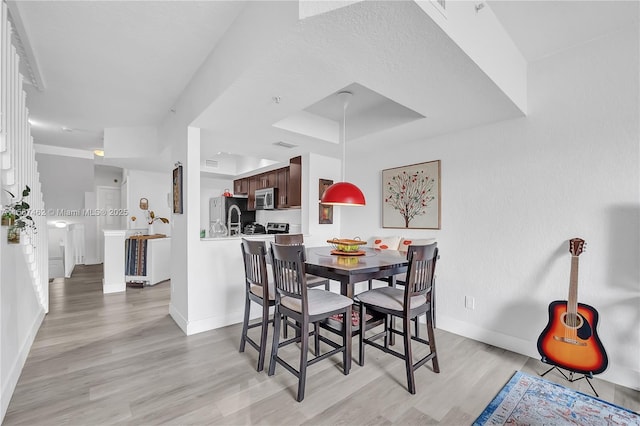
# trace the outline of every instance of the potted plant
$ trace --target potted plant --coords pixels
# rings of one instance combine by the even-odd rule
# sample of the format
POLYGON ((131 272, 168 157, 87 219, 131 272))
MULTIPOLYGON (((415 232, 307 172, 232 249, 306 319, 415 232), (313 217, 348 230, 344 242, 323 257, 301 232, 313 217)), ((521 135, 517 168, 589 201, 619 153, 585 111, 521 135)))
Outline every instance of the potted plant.
POLYGON ((1 221, 1 225, 4 226, 12 226, 14 223, 15 218, 15 214, 7 208, 4 208, 2 212, 1 221))
MULTIPOLYGON (((28 184, 23 191, 20 199, 9 204, 3 207, 2 214, 2 224, 8 226, 9 226, 7 239, 9 243, 13 243, 16 244, 20 242, 20 234, 22 230, 28 230, 34 234, 38 231, 33 220, 33 219, 29 214, 30 205, 23 199, 29 196, 31 190, 28 184)), ((12 200, 16 198, 13 193, 5 189, 3 190, 11 196, 12 200)))
POLYGON ((169 219, 162 217, 156 217, 154 212, 152 211, 147 211, 147 220, 149 227, 149 235, 155 235, 153 225, 155 221, 160 221, 165 224, 169 223, 169 219))

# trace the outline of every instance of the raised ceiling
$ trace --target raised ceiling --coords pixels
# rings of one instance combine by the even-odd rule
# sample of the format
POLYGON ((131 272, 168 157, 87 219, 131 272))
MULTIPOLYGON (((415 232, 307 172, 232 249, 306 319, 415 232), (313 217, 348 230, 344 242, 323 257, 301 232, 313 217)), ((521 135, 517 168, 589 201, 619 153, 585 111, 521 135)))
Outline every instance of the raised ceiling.
MULTIPOLYGON (((274 124, 302 110, 332 120, 330 112, 320 113, 323 99, 355 83, 425 118, 359 136, 355 121, 352 130, 357 137, 350 149, 365 149, 438 134, 519 115, 519 111, 412 1, 363 2, 296 22, 273 43, 276 48, 248 65, 195 122, 203 128, 204 158, 219 151, 245 153, 265 158, 286 159, 293 151, 273 144, 279 140, 297 145, 293 150, 307 150, 340 157, 339 147, 327 141, 276 128, 274 124)), ((51 1, 8 2, 22 24, 43 82, 43 91, 27 86, 35 143, 89 150, 101 147, 104 127, 159 125, 203 62, 253 2, 225 1, 197 2, 138 1, 73 2, 51 1)), ((618 1, 488 1, 489 5, 527 60, 535 60, 638 22, 638 2, 618 1)), ((478 1, 468 3, 474 8, 478 1)))

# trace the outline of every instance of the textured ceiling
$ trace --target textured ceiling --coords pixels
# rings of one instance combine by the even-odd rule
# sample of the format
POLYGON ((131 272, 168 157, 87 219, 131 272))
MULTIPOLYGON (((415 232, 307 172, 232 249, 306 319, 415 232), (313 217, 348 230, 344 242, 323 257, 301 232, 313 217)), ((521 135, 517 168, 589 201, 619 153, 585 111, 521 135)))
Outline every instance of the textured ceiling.
MULTIPOLYGON (((517 108, 440 29, 411 1, 364 1, 293 23, 290 28, 282 29, 264 44, 272 47, 246 64, 195 121, 203 128, 203 157, 222 151, 283 160, 298 152, 311 151, 340 157, 340 147, 320 139, 276 128, 272 125, 319 102, 343 88, 356 83, 427 118, 370 133, 357 129, 357 121, 349 122, 348 134, 353 134, 350 150, 369 149, 448 132, 519 115, 517 108), (292 151, 273 145, 279 140, 299 145, 292 151)), ((43 81, 44 91, 26 85, 35 143, 91 150, 102 146, 102 134, 105 127, 157 125, 167 114, 199 67, 253 2, 225 1, 194 2, 188 1, 75 1, 8 1, 19 14, 43 81)), ((503 1, 491 0, 487 2, 525 57, 531 61, 615 31, 619 27, 639 22, 637 1, 503 1)), ((328 106, 320 115, 332 119, 328 106)), ((230 63, 235 61, 234 55, 223 58, 230 63)), ((475 7, 478 1, 469 2, 469 7, 475 7)))
POLYGON ((20 14, 44 81, 43 92, 27 85, 29 109, 34 122, 33 133, 36 143, 90 149, 102 146, 102 132, 105 127, 155 125, 166 114, 200 65, 243 7, 243 2, 182 2, 162 1, 158 2, 96 1, 30 1, 14 3, 20 14), (60 130, 63 126, 74 130, 70 132, 60 130))
POLYGON ((633 24, 637 25, 639 18, 638 1, 613 0, 601 1, 538 1, 488 0, 488 3, 523 55, 530 62, 589 41, 633 24))
MULTIPOLYGON (((271 125, 303 110, 353 83, 363 86, 427 118, 370 134, 348 120, 347 137, 350 151, 393 143, 422 138, 458 129, 519 116, 519 110, 443 31, 414 2, 362 2, 298 22, 265 58, 248 69, 198 117, 194 124, 209 131, 203 149, 203 156, 216 151, 247 152, 269 158, 274 155, 284 156, 299 152, 317 152, 340 157, 341 149, 333 143, 276 128, 271 125), (273 143, 280 140, 298 145, 297 151, 274 152, 273 143), (282 99, 278 104, 268 103, 275 94, 282 99), (350 135, 367 135, 353 140, 350 135)), ((386 120, 383 116, 373 116, 372 120, 386 120)))

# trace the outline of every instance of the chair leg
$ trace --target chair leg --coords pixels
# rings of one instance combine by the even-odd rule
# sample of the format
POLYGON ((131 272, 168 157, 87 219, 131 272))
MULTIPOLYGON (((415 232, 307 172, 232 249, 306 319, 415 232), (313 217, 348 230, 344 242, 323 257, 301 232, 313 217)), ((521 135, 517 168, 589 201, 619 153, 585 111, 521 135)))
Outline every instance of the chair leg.
POLYGON ((243 325, 240 345, 239 352, 244 352, 245 348, 246 340, 248 329, 248 325, 250 313, 250 304, 251 302, 247 294, 245 300, 245 307, 243 325))
POLYGON ((314 344, 315 348, 314 355, 319 357, 320 353, 320 338, 319 333, 320 331, 318 322, 314 322, 314 344))
POLYGON ((327 281, 326 285, 325 283, 325 289, 326 291, 330 291, 330 281, 327 281))
POLYGON ((288 331, 287 318, 288 317, 284 316, 283 334, 283 338, 286 340, 288 337, 288 331))
POLYGON ((267 335, 269 322, 269 306, 266 302, 263 306, 263 311, 262 320, 260 341, 258 362, 257 369, 258 373, 259 372, 263 371, 264 367, 265 354, 266 350, 267 335))
POLYGON ((352 305, 349 305, 345 313, 345 319, 343 329, 343 345, 344 349, 343 362, 343 370, 345 375, 349 374, 351 366, 352 348, 352 318, 351 320, 352 305))
POLYGON ((414 318, 415 324, 415 335, 416 337, 420 337, 419 326, 419 316, 417 316, 414 318))
MULTIPOLYGON (((297 401, 301 402, 304 398, 306 379, 307 362, 308 352, 308 343, 309 339, 308 332, 306 333, 302 332, 301 335, 301 352, 300 356, 299 379, 297 397, 297 401)), ((308 330, 308 323, 306 317, 302 322, 302 330, 308 330)))
MULTIPOLYGON (((364 341, 366 328, 365 325, 366 312, 366 308, 363 303, 359 304, 360 313, 360 317, 359 324, 360 328, 359 337, 359 358, 358 362, 360 366, 364 366, 364 341)), ((386 342, 386 336, 385 339, 386 342)))
POLYGON ((373 286, 373 280, 368 280, 368 290, 372 290, 373 286))
POLYGON ((433 318, 431 312, 428 312, 426 316, 427 330, 430 349, 432 353, 436 354, 432 360, 433 371, 437 373, 440 372, 437 354, 436 348, 434 328, 433 327, 433 318))
POLYGON ((282 317, 277 306, 274 312, 274 330, 272 344, 271 354, 268 375, 271 376, 275 373, 276 361, 278 350, 280 329, 282 317))
POLYGON ((413 365, 412 361, 411 336, 411 320, 407 315, 403 319, 403 326, 405 357, 406 371, 407 375, 408 387, 408 391, 412 394, 416 393, 413 365))
POLYGON ((391 343, 390 341, 390 337, 394 334, 389 331, 390 327, 391 316, 389 315, 385 315, 384 324, 384 329, 385 333, 384 340, 384 344, 385 348, 388 348, 390 344, 393 345, 392 341, 391 343))

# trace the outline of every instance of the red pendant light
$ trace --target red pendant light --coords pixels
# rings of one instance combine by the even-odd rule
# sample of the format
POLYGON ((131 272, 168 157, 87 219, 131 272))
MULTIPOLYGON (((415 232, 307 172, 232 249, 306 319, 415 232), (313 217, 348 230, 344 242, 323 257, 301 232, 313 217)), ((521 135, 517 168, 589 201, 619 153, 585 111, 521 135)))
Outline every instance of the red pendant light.
MULTIPOLYGON (((338 182, 328 187, 322 195, 320 203, 327 205, 362 206, 366 204, 364 195, 360 189, 354 184, 347 182, 338 182)), ((343 150, 342 167, 342 179, 345 178, 346 139, 346 110, 352 94, 351 92, 344 91, 337 94, 343 102, 343 119, 342 146, 343 150)))
POLYGON ((354 184, 347 182, 338 182, 328 187, 323 194, 321 201, 322 204, 335 205, 363 206, 366 204, 364 195, 360 189, 354 184))

